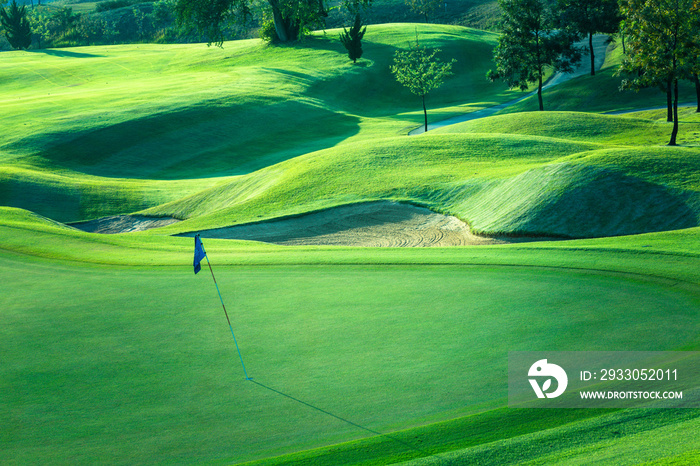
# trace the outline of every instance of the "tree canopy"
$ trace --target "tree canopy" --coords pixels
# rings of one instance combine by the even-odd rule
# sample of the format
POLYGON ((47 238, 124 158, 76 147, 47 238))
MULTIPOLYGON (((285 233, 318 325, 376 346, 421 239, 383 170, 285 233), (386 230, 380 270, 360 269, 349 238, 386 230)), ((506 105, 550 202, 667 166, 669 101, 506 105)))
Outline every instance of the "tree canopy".
POLYGON ((656 86, 660 83, 669 83, 673 89, 673 115, 674 125, 669 145, 675 145, 678 131, 678 81, 682 79, 691 79, 697 71, 697 61, 700 54, 700 44, 698 40, 698 30, 700 26, 700 4, 695 0, 624 0, 621 7, 625 18, 625 32, 627 43, 627 53, 620 68, 620 74, 628 73, 629 77, 623 80, 622 87, 635 90, 644 87, 656 86))
POLYGON ((17 4, 16 0, 13 0, 8 9, 0 8, 0 19, 5 32, 6 37, 11 46, 16 49, 27 49, 31 44, 31 31, 29 21, 27 17, 26 6, 22 5, 21 7, 17 4))
POLYGON ((587 36, 589 41, 589 48, 591 67, 591 75, 595 75, 595 58, 593 44, 593 35, 597 33, 603 33, 612 34, 618 31, 620 23, 622 19, 617 0, 558 0, 560 15, 561 25, 571 28, 582 36, 587 36))
POLYGON ((362 28, 361 14, 357 13, 355 17, 355 20, 353 25, 349 31, 345 28, 343 28, 343 33, 339 36, 341 41, 348 52, 348 56, 355 63, 361 57, 363 53, 361 41, 366 31, 366 26, 362 28))
MULTIPOLYGON (((192 25, 200 32, 206 35, 211 44, 221 45, 225 39, 223 31, 225 26, 233 22, 247 19, 251 13, 249 0, 176 0, 175 6, 179 23, 192 25)), ((306 29, 314 27, 322 27, 328 14, 328 10, 325 0, 267 0, 269 13, 273 19, 276 41, 283 42, 296 41, 306 29)), ((360 8, 369 6, 372 0, 343 0, 342 4, 353 13, 357 12, 360 8)))
POLYGON ((557 71, 568 72, 580 61, 581 53, 573 44, 577 37, 570 29, 558 29, 556 13, 551 3, 546 0, 498 0, 503 12, 502 34, 494 51, 494 60, 497 68, 488 72, 487 77, 492 80, 502 79, 510 87, 526 90, 530 83, 538 83, 539 110, 544 110, 542 95, 542 86, 546 67, 551 66, 557 71))
POLYGON ((426 23, 428 24, 429 16, 435 13, 443 6, 444 2, 443 0, 405 0, 405 3, 413 13, 420 15, 424 17, 426 23))
POLYGON ((391 70, 398 82, 408 88, 410 92, 420 97, 423 104, 425 131, 428 130, 427 112, 425 98, 429 92, 440 87, 446 78, 452 75, 451 69, 456 60, 452 60, 448 62, 443 62, 435 56, 441 49, 428 50, 417 44, 406 51, 399 50, 394 54, 394 61, 391 70))

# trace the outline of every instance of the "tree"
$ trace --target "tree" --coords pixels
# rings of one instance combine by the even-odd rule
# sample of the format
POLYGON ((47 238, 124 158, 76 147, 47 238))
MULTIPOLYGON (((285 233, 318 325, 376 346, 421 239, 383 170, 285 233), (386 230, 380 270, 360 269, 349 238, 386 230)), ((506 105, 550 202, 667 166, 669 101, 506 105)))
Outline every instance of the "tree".
POLYGON ((245 0, 177 0, 175 7, 177 20, 181 25, 186 23, 193 26, 207 37, 210 44, 222 45, 225 39, 224 34, 224 26, 229 23, 240 17, 246 19, 251 13, 245 0))
POLYGON ((431 90, 439 88, 446 78, 452 75, 451 69, 456 60, 452 60, 448 62, 443 62, 434 56, 441 50, 436 48, 431 52, 420 46, 417 42, 414 47, 404 51, 400 50, 395 53, 394 60, 391 70, 398 82, 404 85, 414 94, 421 98, 424 113, 425 129, 427 133, 428 127, 427 111, 425 101, 426 96, 431 90))
POLYGON ((502 34, 494 51, 494 60, 497 68, 488 72, 487 77, 493 81, 501 79, 511 88, 527 89, 530 83, 538 83, 539 110, 544 110, 542 95, 542 86, 546 67, 551 66, 557 71, 570 72, 575 64, 580 61, 581 52, 573 45, 576 37, 569 29, 556 29, 555 13, 547 0, 498 0, 503 12, 502 34))
MULTIPOLYGON (((224 26, 239 20, 245 20, 251 15, 248 0, 176 0, 175 7, 179 24, 191 24, 201 33, 205 34, 210 42, 220 46, 224 40, 224 26)), ((273 21, 277 41, 282 42, 294 41, 300 38, 306 28, 322 26, 325 18, 329 15, 324 0, 267 0, 273 21)), ((343 0, 343 4, 353 13, 357 8, 369 6, 372 0, 343 0)))
MULTIPOLYGON (((691 67, 692 81, 694 82, 696 93, 696 104, 697 102, 696 112, 700 114, 700 48, 696 48, 694 57, 691 61, 691 67)), ((695 40, 696 44, 700 43, 700 28, 696 29, 695 40)))
POLYGON ((443 4, 443 0, 405 0, 405 4, 409 7, 410 11, 416 14, 421 15, 424 17, 426 23, 428 23, 428 16, 436 12, 443 4))
POLYGON ((690 79, 693 73, 700 46, 697 40, 697 31, 700 26, 700 4, 695 0, 625 0, 622 5, 622 12, 625 17, 625 31, 628 53, 624 58, 618 73, 631 73, 632 78, 624 79, 621 88, 635 90, 656 85, 660 82, 665 82, 673 86, 673 128, 669 145, 676 145, 678 130, 678 81, 682 79, 690 79))
POLYGON ((31 44, 31 31, 29 21, 27 17, 26 6, 19 7, 16 0, 13 0, 9 8, 9 12, 4 8, 0 8, 0 19, 5 32, 6 37, 11 46, 16 49, 27 49, 31 44))
POLYGON ((366 31, 366 26, 362 28, 361 16, 358 12, 356 15, 354 24, 349 31, 343 27, 344 31, 340 36, 341 41, 347 50, 349 58, 355 63, 361 57, 363 53, 361 41, 366 31))
POLYGON ((560 19, 562 26, 569 27, 583 36, 588 36, 591 67, 591 75, 595 75, 595 62, 593 44, 593 35, 597 33, 613 34, 618 31, 620 23, 622 19, 617 0, 558 0, 560 12, 560 19))

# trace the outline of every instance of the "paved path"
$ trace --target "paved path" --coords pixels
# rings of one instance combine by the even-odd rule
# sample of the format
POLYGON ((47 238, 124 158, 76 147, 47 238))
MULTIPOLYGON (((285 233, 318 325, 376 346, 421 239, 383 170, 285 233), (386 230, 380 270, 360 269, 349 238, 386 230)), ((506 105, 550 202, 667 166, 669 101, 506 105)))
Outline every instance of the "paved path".
MULTIPOLYGON (((521 97, 505 103, 490 107, 484 109, 428 124, 428 130, 451 125, 467 121, 488 117, 533 95, 536 95, 536 90, 521 97)), ((577 68, 571 73, 556 73, 543 87, 544 90, 574 78, 580 76, 590 73, 590 54, 587 52, 588 48, 588 38, 578 43, 577 45, 586 47, 586 52, 582 57, 581 61, 577 68)), ((595 57, 595 65, 597 71, 601 68, 605 60, 605 54, 607 47, 607 35, 598 34, 593 37, 593 42, 595 57)), ((409 135, 424 134, 424 125, 423 125, 409 132, 409 135)))

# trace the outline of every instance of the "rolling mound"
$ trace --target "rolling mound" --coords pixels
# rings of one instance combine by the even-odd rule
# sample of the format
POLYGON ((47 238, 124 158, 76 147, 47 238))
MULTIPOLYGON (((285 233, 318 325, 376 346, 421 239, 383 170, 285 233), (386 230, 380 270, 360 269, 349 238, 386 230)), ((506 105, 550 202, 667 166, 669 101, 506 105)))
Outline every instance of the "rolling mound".
POLYGON ((178 222, 178 219, 166 218, 152 218, 140 216, 122 215, 118 216, 111 216, 89 221, 72 223, 68 225, 83 231, 93 233, 112 234, 142 231, 150 229, 157 228, 178 222))
POLYGON ((498 115, 477 119, 435 129, 434 133, 440 134, 463 133, 494 133, 515 134, 568 139, 566 140, 604 143, 637 144, 653 144, 667 140, 668 125, 646 119, 578 112, 569 112, 549 111, 547 112, 532 112, 498 115))
POLYGON ((463 202, 462 207, 475 230, 497 234, 551 235, 575 238, 625 235, 686 228, 697 226, 700 216, 698 210, 698 194, 680 191, 628 175, 618 170, 575 163, 567 162, 547 165, 530 170, 512 178, 493 184, 463 202))
MULTIPOLYGON (((231 179, 189 197, 140 212, 145 215, 174 217, 186 220, 175 226, 166 227, 162 232, 172 234, 215 229, 308 213, 348 204, 382 199, 419 204, 464 220, 479 234, 493 236, 546 236, 575 238, 613 236, 696 227, 700 216, 700 179, 696 176, 700 153, 696 148, 638 147, 586 142, 582 131, 578 141, 538 135, 467 133, 439 134, 385 139, 368 143, 347 144, 296 158, 242 177, 231 179)), ((646 125, 619 117, 594 117, 590 119, 560 114, 573 125, 580 121, 589 121, 593 134, 609 121, 622 127, 628 125, 630 138, 646 125)))
POLYGON ((461 79, 451 79, 431 96, 433 106, 461 105, 465 94, 482 101, 508 101, 512 93, 504 85, 489 83, 484 79, 497 34, 455 26, 416 24, 391 24, 370 26, 363 42, 365 53, 359 64, 350 62, 335 30, 310 34, 300 46, 269 46, 257 39, 226 42, 223 48, 208 48, 202 44, 142 44, 72 48, 70 54, 57 54, 50 51, 7 52, 0 80, 7 81, 1 96, 7 104, 2 119, 5 130, 0 136, 0 164, 28 158, 40 168, 70 170, 92 175, 142 179, 175 179, 240 175, 307 153, 332 146, 361 134, 394 136, 404 127, 417 125, 421 117, 417 100, 393 79, 389 69, 396 47, 405 47, 419 32, 423 46, 439 47, 446 56, 458 58, 455 68, 461 79))

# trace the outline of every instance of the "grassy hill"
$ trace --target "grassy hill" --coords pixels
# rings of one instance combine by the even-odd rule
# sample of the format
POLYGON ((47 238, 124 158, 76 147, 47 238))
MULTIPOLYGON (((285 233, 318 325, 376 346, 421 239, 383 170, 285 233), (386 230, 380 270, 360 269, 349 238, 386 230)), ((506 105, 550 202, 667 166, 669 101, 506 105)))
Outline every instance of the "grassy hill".
MULTIPOLYGON (((651 120, 589 114, 548 112, 494 117, 450 126, 419 137, 385 139, 378 142, 349 144, 306 155, 224 183, 181 200, 144 211, 149 214, 190 220, 164 229, 173 232, 192 231, 310 211, 345 203, 387 198, 418 203, 464 218, 475 230, 489 234, 517 234, 574 237, 630 234, 697 226, 700 212, 700 151, 694 147, 673 148, 647 145, 663 138, 666 128, 651 120), (314 186, 318 179, 324 179, 323 186, 314 186)), ((689 141, 694 122, 683 124, 689 141)))
MULTIPOLYGON (((384 464, 399 461, 496 464, 535 463, 693 464, 698 458, 698 410, 532 410, 507 408, 507 354, 519 350, 700 350, 700 154, 696 114, 683 112, 680 147, 664 147, 668 128, 656 111, 619 116, 567 111, 499 115, 409 137, 406 133, 422 121, 418 100, 391 80, 388 69, 394 51, 416 37, 458 61, 455 77, 428 99, 433 119, 508 101, 518 94, 484 80, 496 34, 450 26, 392 24, 368 27, 363 61, 352 66, 332 32, 316 34, 301 46, 268 47, 255 40, 227 43, 222 50, 198 45, 133 45, 3 53, 0 168, 0 279, 7 284, 0 295, 0 463, 133 463, 384 464), (284 247, 252 242, 203 239, 252 381, 245 380, 215 289, 205 273, 192 275, 192 240, 171 234, 273 218, 380 198, 416 203, 466 219, 475 230, 495 234, 548 235, 586 239, 447 248, 284 247), (133 212, 184 219, 178 224, 142 233, 109 235, 85 234, 60 222, 133 212)), ((604 111, 595 93, 613 79, 601 72, 594 85, 585 77, 570 82, 586 103, 576 110, 604 111)), ((612 98, 610 109, 625 106, 612 98)))
MULTIPOLYGON (((417 25, 400 27, 372 26, 366 36, 365 57, 356 67, 347 58, 333 31, 308 38, 303 46, 269 47, 256 40, 227 43, 222 49, 191 45, 137 45, 5 53, 3 99, 6 110, 0 120, 6 130, 0 138, 0 169, 8 173, 0 186, 0 203, 21 207, 66 221, 134 211, 187 195, 175 182, 172 192, 163 192, 163 184, 145 180, 209 178, 249 173, 280 161, 345 142, 400 134, 404 128, 417 126, 421 116, 419 101, 395 82, 388 71, 395 48, 406 47, 418 31, 422 44, 442 47, 444 56, 457 57, 460 79, 452 79, 430 99, 430 105, 444 108, 433 116, 455 114, 467 99, 478 109, 481 103, 508 100, 512 93, 483 79, 496 38, 494 34, 454 27, 417 25), (105 200, 93 199, 90 209, 79 206, 87 185, 106 184, 105 200), (145 193, 135 200, 131 181, 118 194, 114 178, 142 180, 143 191, 159 191, 157 196, 145 193), (65 206, 56 206, 51 195, 40 196, 41 185, 47 185, 65 199, 65 206), (23 196, 31 189, 35 193, 31 198, 23 196), (64 175, 59 181, 53 174, 64 175)), ((211 181, 202 181, 201 189, 212 186, 211 181)))

